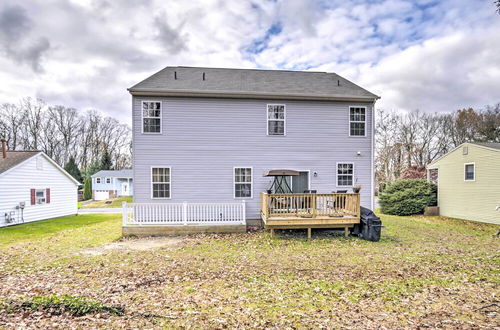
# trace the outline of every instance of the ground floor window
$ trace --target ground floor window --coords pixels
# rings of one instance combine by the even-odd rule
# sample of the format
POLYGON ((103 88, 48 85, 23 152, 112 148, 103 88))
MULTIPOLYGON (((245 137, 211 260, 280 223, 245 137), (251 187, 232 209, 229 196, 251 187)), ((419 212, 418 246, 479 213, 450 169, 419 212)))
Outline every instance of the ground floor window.
POLYGON ((234 168, 234 198, 252 198, 252 168, 234 168))
POLYGON ((154 167, 151 174, 152 176, 152 198, 159 198, 157 199, 166 198, 171 198, 171 191, 170 187, 171 183, 171 169, 168 167, 154 167))
POLYGON ((353 163, 337 163, 337 186, 342 187, 349 187, 353 185, 354 165, 353 163))
POLYGON ((37 189, 35 195, 36 200, 36 204, 45 204, 46 202, 46 190, 44 189, 37 189))

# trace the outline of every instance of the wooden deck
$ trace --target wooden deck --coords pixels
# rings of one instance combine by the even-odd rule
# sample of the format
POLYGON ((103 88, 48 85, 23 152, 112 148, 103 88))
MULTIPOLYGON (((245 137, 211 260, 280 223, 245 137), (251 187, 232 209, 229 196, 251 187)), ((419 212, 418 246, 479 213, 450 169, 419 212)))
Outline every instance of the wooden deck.
POLYGON ((360 195, 354 193, 338 194, 334 193, 330 194, 273 194, 261 193, 261 215, 265 228, 271 229, 272 235, 275 229, 308 229, 308 238, 311 238, 311 230, 314 228, 343 228, 347 237, 349 229, 360 222, 360 195))

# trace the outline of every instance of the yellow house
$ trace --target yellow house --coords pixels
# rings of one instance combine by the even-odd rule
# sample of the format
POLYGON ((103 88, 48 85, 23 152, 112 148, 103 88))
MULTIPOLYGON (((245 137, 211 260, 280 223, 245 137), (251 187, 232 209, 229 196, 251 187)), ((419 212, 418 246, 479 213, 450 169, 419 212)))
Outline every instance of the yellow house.
POLYGON ((500 143, 475 143, 465 143, 433 162, 427 166, 429 179, 437 183, 438 187, 438 203, 440 215, 457 218, 485 222, 489 223, 500 224, 500 143))

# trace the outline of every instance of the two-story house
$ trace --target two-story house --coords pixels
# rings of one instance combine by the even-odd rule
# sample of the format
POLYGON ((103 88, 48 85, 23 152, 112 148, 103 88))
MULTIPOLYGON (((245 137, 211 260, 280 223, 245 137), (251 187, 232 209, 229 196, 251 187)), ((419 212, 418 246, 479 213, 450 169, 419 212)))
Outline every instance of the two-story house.
POLYGON ((92 192, 93 200, 104 200, 124 196, 133 196, 133 173, 131 169, 123 169, 121 170, 102 170, 97 172, 91 176, 92 180, 92 192))
POLYGON ((361 186, 361 205, 373 209, 374 173, 374 104, 378 97, 335 73, 269 70, 189 67, 167 67, 128 89, 132 95, 134 202, 176 203, 183 202, 223 202, 246 201, 246 219, 260 219, 262 214, 260 193, 269 191, 275 177, 263 176, 267 172, 278 169, 294 170, 298 174, 285 179, 292 193, 315 192, 319 193, 346 192, 351 193, 354 186, 361 186))

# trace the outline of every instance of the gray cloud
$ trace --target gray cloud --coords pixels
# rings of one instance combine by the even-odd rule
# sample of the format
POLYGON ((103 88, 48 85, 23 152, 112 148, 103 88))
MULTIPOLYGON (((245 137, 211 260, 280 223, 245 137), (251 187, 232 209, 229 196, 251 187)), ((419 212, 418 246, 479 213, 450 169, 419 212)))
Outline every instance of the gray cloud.
POLYGON ((127 0, 120 1, 102 0, 79 1, 59 0, 0 0, 0 83, 0 102, 15 102, 23 96, 40 96, 51 104, 60 104, 81 109, 94 108, 123 121, 130 122, 130 96, 125 89, 167 65, 281 68, 335 71, 381 96, 379 107, 403 110, 417 108, 427 111, 451 110, 459 106, 476 106, 497 102, 500 98, 497 85, 500 80, 500 40, 497 32, 500 27, 500 21, 490 1, 450 0, 383 0, 379 1, 305 0, 276 1, 260 0, 225 1, 127 0), (270 27, 278 23, 282 31, 270 36, 261 53, 248 55, 247 46, 265 36, 270 27))
POLYGON ((163 47, 171 54, 177 54, 184 50, 187 50, 187 44, 186 46, 185 36, 181 36, 181 32, 182 24, 176 29, 171 27, 168 23, 166 19, 165 15, 160 15, 155 18, 154 23, 157 28, 156 40, 160 41, 163 47))
POLYGON ((26 10, 19 6, 7 6, 0 11, 0 49, 9 57, 19 63, 28 63, 35 72, 43 72, 41 61, 44 53, 50 49, 50 42, 46 37, 40 36, 32 36, 32 30, 33 22, 28 16, 26 10))

